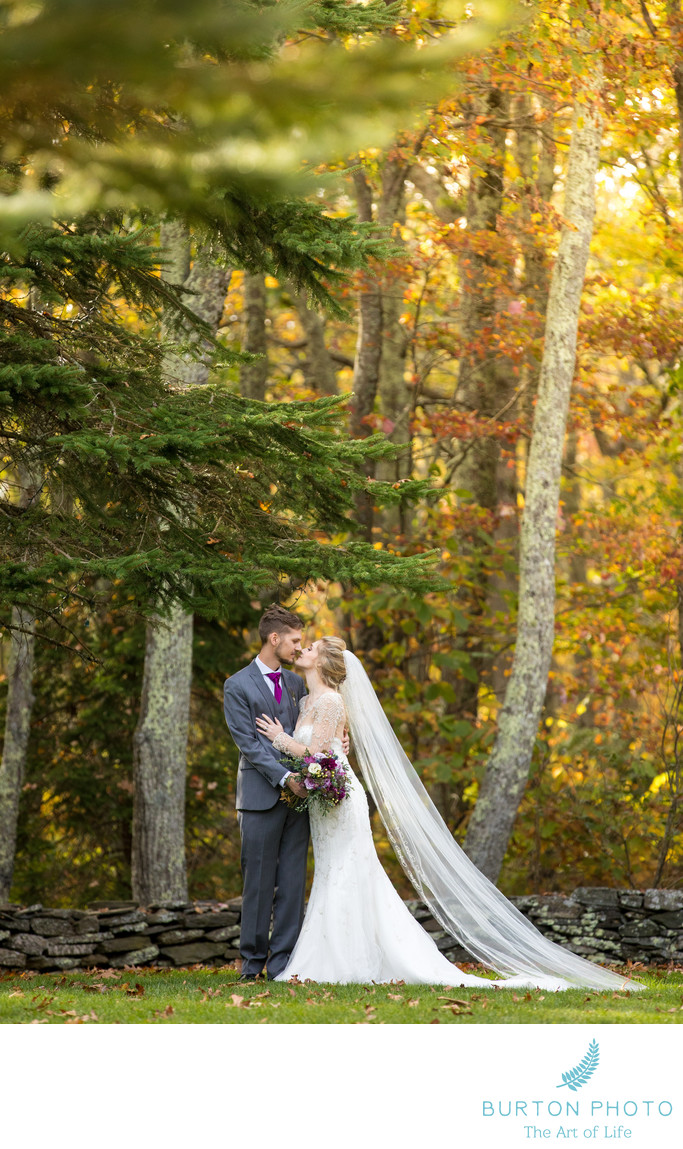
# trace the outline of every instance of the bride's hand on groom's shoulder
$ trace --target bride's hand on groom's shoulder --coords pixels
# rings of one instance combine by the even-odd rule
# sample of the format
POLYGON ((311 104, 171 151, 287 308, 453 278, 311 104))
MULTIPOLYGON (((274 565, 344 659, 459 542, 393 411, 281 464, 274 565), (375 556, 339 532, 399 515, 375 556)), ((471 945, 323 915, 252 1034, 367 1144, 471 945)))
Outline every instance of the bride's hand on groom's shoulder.
POLYGON ((264 713, 260 718, 258 716, 255 720, 257 728, 269 741, 273 742, 279 733, 283 732, 283 727, 279 720, 274 720, 264 713))

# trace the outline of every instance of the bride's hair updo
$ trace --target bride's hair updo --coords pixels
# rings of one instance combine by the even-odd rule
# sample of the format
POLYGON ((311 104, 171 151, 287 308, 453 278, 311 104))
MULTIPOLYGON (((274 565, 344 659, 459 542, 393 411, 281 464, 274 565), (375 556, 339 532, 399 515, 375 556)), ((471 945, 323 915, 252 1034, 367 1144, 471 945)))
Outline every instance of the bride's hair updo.
POLYGON ((346 669, 343 653, 346 647, 344 640, 336 636, 327 636, 320 639, 317 650, 317 669, 321 679, 327 686, 337 690, 346 677, 346 669))

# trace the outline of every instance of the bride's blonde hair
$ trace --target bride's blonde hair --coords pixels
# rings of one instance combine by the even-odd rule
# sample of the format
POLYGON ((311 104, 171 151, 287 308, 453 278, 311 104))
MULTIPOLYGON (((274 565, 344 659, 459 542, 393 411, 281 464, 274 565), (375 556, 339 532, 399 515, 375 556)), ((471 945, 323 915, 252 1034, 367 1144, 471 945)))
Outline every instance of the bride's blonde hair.
POLYGON ((318 646, 317 669, 321 679, 326 685, 337 690, 346 677, 346 669, 343 652, 347 648, 344 640, 336 636, 327 636, 320 639, 318 646))

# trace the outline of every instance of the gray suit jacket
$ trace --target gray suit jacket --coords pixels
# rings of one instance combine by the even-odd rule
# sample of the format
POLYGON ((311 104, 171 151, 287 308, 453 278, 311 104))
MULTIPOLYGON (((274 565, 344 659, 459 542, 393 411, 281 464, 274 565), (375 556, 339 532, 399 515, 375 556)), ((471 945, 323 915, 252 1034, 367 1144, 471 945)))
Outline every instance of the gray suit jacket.
POLYGON ((283 668, 281 682, 283 693, 281 704, 277 704, 256 663, 252 663, 227 679, 224 689, 224 714, 231 735, 240 752, 237 779, 236 806, 238 810, 266 810, 272 808, 280 798, 280 781, 286 769, 279 754, 268 740, 256 728, 255 719, 263 713, 279 720, 287 734, 292 734, 298 717, 299 701, 305 694, 305 685, 300 676, 283 668))

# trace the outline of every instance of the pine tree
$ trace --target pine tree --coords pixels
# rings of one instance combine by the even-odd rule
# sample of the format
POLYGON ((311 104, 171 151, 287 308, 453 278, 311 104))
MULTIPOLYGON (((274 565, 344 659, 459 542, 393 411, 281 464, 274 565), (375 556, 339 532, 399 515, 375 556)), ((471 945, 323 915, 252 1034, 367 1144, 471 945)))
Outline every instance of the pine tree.
MULTIPOLYGON (((507 0, 488 0, 481 17, 452 23, 428 12, 422 49, 406 41, 401 5, 333 0, 258 2, 254 0, 196 0, 190 5, 173 0, 102 0, 95 6, 76 0, 45 0, 40 6, 5 0, 0 13, 0 107, 2 111, 0 163, 5 162, 0 215, 12 240, 16 223, 54 215, 53 187, 59 182, 61 213, 72 217, 106 205, 128 208, 132 202, 159 212, 167 210, 223 233, 227 242, 240 229, 286 244, 287 214, 282 198, 298 199, 316 185, 312 165, 384 142, 397 122, 449 87, 446 64, 483 45, 508 14, 507 0), (267 209, 252 218, 255 198, 267 209)), ((333 241, 337 221, 329 221, 330 236, 333 241)))
MULTIPOLYGON (((388 450, 380 435, 360 445, 343 437, 341 401, 330 397, 311 403, 264 404, 234 395, 227 385, 215 383, 189 391, 164 382, 164 348, 155 335, 159 308, 165 305, 207 339, 211 335, 179 295, 156 275, 157 252, 143 236, 90 219, 78 224, 31 228, 22 262, 5 259, 0 276, 2 323, 0 330, 0 434, 7 467, 13 472, 27 460, 45 476, 40 496, 24 507, 10 499, 0 501, 4 562, 0 576, 0 604, 25 606, 39 617, 55 613, 46 601, 88 593, 95 579, 124 579, 138 609, 153 601, 194 603, 209 612, 219 611, 237 585, 254 591, 273 581, 279 571, 299 577, 347 577, 375 583, 393 572, 398 580, 420 581, 419 563, 401 560, 358 543, 332 549, 309 537, 313 529, 348 532, 352 495, 361 483, 355 469, 367 451, 379 455, 388 450), (25 306, 28 290, 36 290, 45 304, 38 313, 25 306), (138 309, 140 322, 124 312, 126 308, 138 309)), ((409 483, 395 491, 388 485, 377 486, 377 498, 401 499, 416 491, 409 483)))

